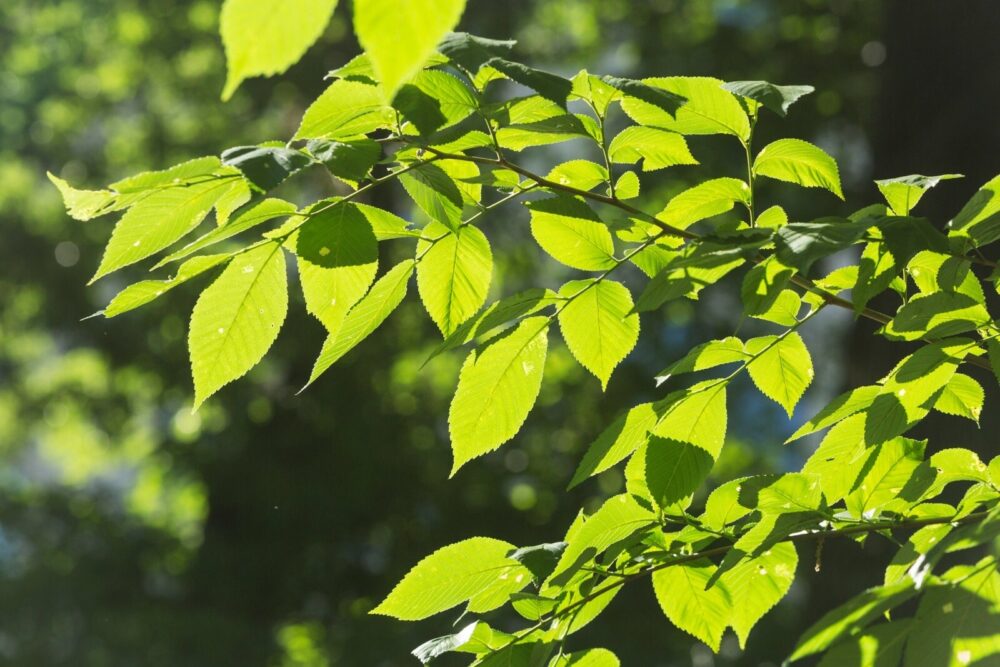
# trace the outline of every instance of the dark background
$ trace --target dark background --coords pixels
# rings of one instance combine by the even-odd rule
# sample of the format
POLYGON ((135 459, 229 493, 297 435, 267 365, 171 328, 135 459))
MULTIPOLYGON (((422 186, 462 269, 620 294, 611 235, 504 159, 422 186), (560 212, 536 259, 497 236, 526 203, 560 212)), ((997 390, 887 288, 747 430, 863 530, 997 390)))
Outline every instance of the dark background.
MULTIPOLYGON (((192 415, 185 320, 201 282, 121 319, 82 321, 142 269, 87 287, 112 221, 74 222, 65 216, 46 169, 87 188, 236 145, 289 137, 306 105, 324 89, 323 75, 356 54, 346 0, 320 42, 282 78, 250 80, 227 105, 218 101, 225 70, 217 32, 218 3, 208 0, 9 0, 0 4, 0 553, 0 665, 163 665, 411 665, 413 646, 450 630, 450 615, 411 625, 366 614, 416 560, 444 544, 478 534, 526 545, 559 539, 580 505, 591 508, 624 485, 613 470, 569 493, 562 492, 585 446, 617 412, 654 395, 651 376, 697 341, 734 332, 740 311, 733 280, 708 290, 700 303, 676 302, 643 319, 643 339, 602 396, 598 383, 578 369, 561 343, 553 344, 539 405, 516 440, 447 480, 450 461, 445 417, 461 353, 419 367, 435 343, 433 326, 411 297, 382 329, 301 396, 296 396, 322 341, 322 331, 295 299, 284 333, 264 364, 192 415)), ((956 172, 969 176, 928 193, 920 211, 942 225, 998 167, 1000 151, 1000 5, 993 0, 720 0, 697 2, 674 0, 470 0, 461 29, 496 38, 517 38, 519 59, 569 76, 579 69, 630 76, 697 74, 817 86, 783 124, 770 117, 759 129, 759 146, 779 133, 815 141, 839 158, 849 207, 822 193, 769 185, 760 192, 765 202, 780 201, 795 219, 852 210, 877 200, 872 178, 956 172)), ((827 544, 821 573, 803 548, 799 578, 788 598, 761 623, 742 654, 730 635, 718 657, 669 626, 642 583, 625 592, 569 648, 607 646, 627 665, 778 665, 806 625, 854 592, 879 581, 892 546, 873 537, 867 544, 827 544)), ((889 370, 903 352, 872 337, 870 324, 830 312, 805 330, 819 376, 792 421, 744 383, 730 397, 730 440, 712 479, 798 466, 816 441, 783 449, 784 436, 848 383, 870 383, 889 370)), ((563 274, 529 246, 522 212, 506 207, 483 223, 503 257, 493 288, 500 295, 527 283, 556 285, 563 274)), ((738 172, 739 159, 714 138, 692 143, 703 169, 660 173, 644 185, 644 203, 653 206, 692 178, 738 172)), ((981 429, 953 418, 927 424, 932 450, 961 444, 994 454, 998 414, 989 395, 981 429)), ((280 194, 301 204, 330 193, 330 182, 307 176, 280 194)), ((379 190, 375 203, 409 213, 396 185, 379 190)), ((531 165, 555 164, 570 146, 528 154, 531 165)))

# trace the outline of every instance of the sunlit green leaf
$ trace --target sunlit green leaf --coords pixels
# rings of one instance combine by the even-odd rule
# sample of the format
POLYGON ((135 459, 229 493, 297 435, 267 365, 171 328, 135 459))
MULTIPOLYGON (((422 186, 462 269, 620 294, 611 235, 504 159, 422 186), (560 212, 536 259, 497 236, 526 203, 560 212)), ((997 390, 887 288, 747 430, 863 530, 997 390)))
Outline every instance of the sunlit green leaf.
POLYGON ((354 139, 359 135, 390 127, 394 119, 393 110, 385 104, 378 88, 374 85, 343 79, 337 79, 307 108, 294 138, 299 139, 337 139, 341 140, 354 139))
POLYGON ((941 181, 962 178, 961 174, 946 174, 935 176, 911 175, 874 181, 895 215, 907 216, 920 200, 926 191, 938 185, 941 181))
POLYGON ((767 336, 750 339, 746 343, 746 351, 749 355, 757 357, 748 365, 748 371, 756 386, 767 396, 782 406, 791 418, 795 406, 812 381, 814 373, 810 354, 801 337, 796 331, 783 336, 767 336))
POLYGON ((729 622, 738 636, 741 647, 745 647, 750 632, 759 620, 787 594, 795 577, 798 555, 793 544, 785 542, 774 545, 766 553, 742 561, 720 577, 719 584, 729 591, 733 604, 729 622))
POLYGON ((720 582, 708 587, 717 567, 708 559, 700 559, 679 565, 657 570, 652 575, 653 588, 660 606, 670 621, 679 628, 707 644, 713 651, 718 652, 722 636, 730 621, 734 603, 740 603, 733 600, 727 588, 720 582))
POLYGON ((408 0, 402 3, 392 0, 354 0, 354 26, 359 42, 370 59, 374 71, 384 90, 386 100, 391 100, 401 85, 423 67, 437 45, 458 22, 465 7, 465 0, 408 0))
POLYGON ((363 214, 351 204, 340 204, 317 213, 308 219, 298 232, 295 249, 298 260, 299 272, 307 309, 332 333, 337 332, 351 308, 364 296, 375 279, 378 267, 378 245, 370 224, 363 214))
POLYGON ((639 316, 632 312, 633 301, 628 289, 620 283, 608 280, 596 282, 592 280, 580 280, 567 283, 560 289, 560 296, 570 300, 559 312, 558 318, 561 331, 569 349, 581 364, 595 375, 605 389, 614 369, 634 347, 639 338, 639 316))
POLYGON ((651 171, 677 165, 693 165, 699 163, 691 153, 686 141, 680 134, 649 127, 630 126, 616 135, 608 147, 609 156, 612 162, 633 164, 642 159, 642 171, 651 171))
POLYGON ((242 376, 257 364, 274 342, 286 316, 288 300, 286 267, 282 247, 278 242, 268 242, 235 257, 219 277, 200 296, 192 312, 188 339, 195 392, 195 408, 226 384, 242 376))
POLYGON ((754 174, 789 182, 808 187, 820 187, 828 190, 843 199, 838 167, 834 159, 821 149, 805 141, 796 139, 780 139, 763 148, 754 160, 753 169, 754 174))
POLYGON ((337 0, 224 0, 220 16, 220 31, 226 54, 227 66, 227 79, 222 95, 223 100, 229 99, 243 80, 256 76, 270 76, 282 73, 299 60, 305 52, 322 34, 337 4, 337 0))
POLYGON ((396 265, 378 280, 367 294, 350 309, 340 326, 328 336, 313 367, 307 386, 312 383, 334 363, 346 354, 371 333, 393 312, 406 295, 408 281, 414 270, 414 261, 408 260, 396 265))
POLYGON ((420 620, 453 607, 464 602, 500 578, 511 575, 512 571, 523 570, 523 566, 508 556, 516 547, 504 541, 483 537, 473 537, 437 550, 415 565, 380 604, 373 609, 371 613, 390 616, 403 620, 420 620))
POLYGON ((585 203, 572 197, 561 196, 531 201, 526 204, 531 212, 531 231, 538 244, 552 257, 570 267, 588 271, 607 269, 615 265, 613 240, 607 227, 585 203))
POLYGON ((424 236, 417 247, 417 254, 421 259, 417 266, 417 284, 422 301, 437 326, 446 337, 455 331, 457 327, 478 311, 485 301, 492 276, 493 260, 489 243, 485 235, 473 225, 466 225, 453 232, 440 223, 432 222, 424 228, 424 236))
POLYGON ((548 318, 531 317, 525 319, 512 331, 491 342, 484 348, 471 352, 463 364, 457 389, 450 408, 449 423, 454 459, 452 475, 467 461, 492 451, 513 437, 520 428, 534 404, 541 386, 547 348, 548 318))
POLYGON ((656 88, 660 88, 688 100, 676 112, 676 117, 660 107, 634 96, 625 98, 622 102, 622 107, 631 118, 641 125, 657 127, 689 135, 728 134, 747 140, 750 135, 750 125, 748 117, 736 97, 721 87, 723 81, 709 77, 667 77, 646 79, 642 82, 656 88))

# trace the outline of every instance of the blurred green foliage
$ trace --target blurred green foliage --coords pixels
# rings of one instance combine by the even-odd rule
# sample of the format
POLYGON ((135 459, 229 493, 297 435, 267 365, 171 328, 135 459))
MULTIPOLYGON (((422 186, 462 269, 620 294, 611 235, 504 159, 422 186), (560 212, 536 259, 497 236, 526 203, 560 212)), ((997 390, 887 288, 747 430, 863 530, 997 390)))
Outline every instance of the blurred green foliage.
MULTIPOLYGON (((280 80, 251 79, 225 106, 217 100, 226 74, 217 33, 218 4, 210 0, 14 0, 0 4, 0 216, 5 233, 0 252, 0 415, 0 663, 15 665, 413 665, 407 653, 429 633, 427 624, 401 625, 366 613, 415 559, 486 524, 490 533, 525 545, 547 539, 570 521, 576 501, 595 503, 624 486, 613 470, 566 496, 562 491, 583 448, 615 412, 652 393, 648 377, 695 341, 733 332, 733 292, 722 289, 697 311, 679 301, 642 326, 663 334, 638 348, 603 396, 561 347, 552 350, 539 408, 513 445, 474 464, 446 484, 450 461, 443 417, 460 358, 445 355, 420 368, 433 345, 432 326, 416 303, 405 304, 385 328, 309 392, 295 398, 322 339, 321 328, 300 314, 262 367, 193 414, 181 318, 194 293, 180 288, 167 303, 111 322, 80 319, 100 309, 124 283, 114 280, 84 289, 108 231, 107 222, 72 223, 44 171, 92 186, 236 145, 290 137, 304 107, 324 89, 323 75, 356 53, 340 10, 318 46, 280 80)), ((689 74, 813 84, 819 91, 798 106, 783 131, 818 142, 839 157, 847 190, 868 193, 876 142, 870 131, 879 99, 880 67, 886 59, 885 15, 899 8, 884 1, 683 0, 516 0, 500 3, 471 0, 461 28, 477 34, 517 39, 523 59, 570 75, 580 68, 631 76, 689 74)), ((788 467, 802 452, 776 446, 791 429, 781 412, 745 392, 731 403, 736 437, 714 472, 719 478, 788 467)), ((594 645, 613 643, 625 665, 710 665, 711 656, 681 635, 635 627, 629 610, 655 608, 648 596, 625 593, 594 636, 594 645)), ((845 597, 830 576, 804 578, 784 605, 766 620, 744 655, 728 644, 714 664, 777 664, 784 657, 773 639, 801 630, 813 617, 804 611, 845 597)), ((505 250, 494 289, 512 293, 535 261, 516 226, 499 225, 505 250)), ((836 368, 851 321, 834 317, 826 330, 824 365, 836 368)), ((853 568, 857 580, 877 580, 847 550, 826 556, 827 569, 853 568)), ((297 202, 331 193, 332 183, 317 179, 281 195, 297 202)), ((832 383, 812 390, 818 396, 836 392, 836 374, 818 372, 832 383)), ((683 186, 667 182, 657 198, 683 186)), ((719 172, 741 156, 723 156, 719 172)))

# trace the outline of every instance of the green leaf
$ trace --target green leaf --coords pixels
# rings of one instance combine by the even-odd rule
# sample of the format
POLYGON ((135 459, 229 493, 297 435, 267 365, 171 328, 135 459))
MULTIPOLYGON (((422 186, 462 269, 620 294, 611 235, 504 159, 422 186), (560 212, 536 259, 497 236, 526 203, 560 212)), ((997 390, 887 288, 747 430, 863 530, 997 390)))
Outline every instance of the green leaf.
POLYGON ((906 266, 914 256, 920 252, 929 250, 946 254, 950 252, 947 238, 928 221, 921 218, 888 216, 876 220, 875 225, 881 233, 887 250, 891 253, 896 264, 901 267, 906 266))
POLYGON ((951 339, 926 345, 902 360, 884 381, 881 392, 866 411, 865 438, 868 445, 878 444, 903 433, 926 416, 937 394, 950 380, 958 366, 971 349, 971 342, 967 339, 951 339))
POLYGON ((705 502, 705 508, 700 520, 705 527, 720 532, 726 526, 742 518, 751 512, 752 508, 746 507, 739 502, 744 483, 751 478, 744 477, 731 480, 719 486, 711 492, 705 502))
POLYGON ((329 333, 337 333, 351 308, 363 297, 375 279, 378 267, 378 245, 370 224, 358 208, 349 204, 337 204, 310 217, 299 230, 295 244, 301 282, 308 311, 323 323, 329 333))
POLYGON ((413 78, 411 83, 404 84, 397 93, 394 105, 422 136, 428 136, 442 126, 449 126, 466 118, 477 109, 478 104, 470 89, 455 76, 447 72, 435 70, 426 70, 417 73, 413 78))
POLYGON ((538 244, 551 256, 565 265, 585 271, 598 271, 616 266, 613 241, 610 232, 593 210, 579 199, 566 196, 558 196, 525 203, 531 214, 531 231, 538 244))
POLYGON ((516 570, 523 570, 523 566, 508 556, 516 547, 504 541, 483 537, 474 537, 442 548, 424 558, 412 568, 381 603, 370 612, 410 621, 420 620, 449 609, 468 600, 500 578, 516 570))
POLYGON ((573 88, 572 95, 586 102, 591 105, 599 117, 605 117, 612 102, 620 100, 621 96, 620 91, 599 77, 591 74, 585 70, 581 70, 572 79, 573 88))
POLYGON ((835 503, 849 493, 866 459, 865 428, 867 414, 854 414, 834 425, 821 442, 819 446, 802 467, 802 473, 819 476, 822 491, 828 503, 835 503))
POLYGON ((945 174, 936 176, 911 175, 874 181, 894 214, 902 216, 909 215, 912 210, 918 203, 926 191, 934 187, 943 180, 962 178, 961 174, 945 174))
POLYGON ((862 629, 884 613, 901 604, 915 595, 916 591, 910 581, 904 581, 897 584, 872 588, 852 598, 846 603, 832 610, 826 614, 803 634, 789 660, 794 661, 825 650, 839 640, 862 629))
POLYGON ((785 211, 779 206, 775 206, 770 207, 759 214, 756 220, 756 226, 759 228, 777 228, 788 224, 788 217, 785 211))
POLYGON ((606 470, 623 460, 649 439, 648 433, 657 423, 658 415, 652 403, 644 403, 633 408, 619 417, 599 435, 597 439, 589 446, 568 487, 573 487, 590 477, 606 470))
POLYGON ((960 293, 970 297, 976 302, 985 303, 985 297, 981 284, 973 271, 969 261, 938 252, 924 251, 916 254, 907 265, 907 270, 914 283, 922 294, 931 294, 939 291, 960 293))
POLYGON ((791 512, 808 512, 818 509, 822 503, 822 495, 818 476, 806 473, 787 473, 777 477, 758 490, 756 500, 753 504, 755 508, 766 514, 783 514, 791 512))
POLYGON ((301 58, 307 50, 322 34, 337 4, 337 0, 224 0, 220 16, 220 31, 227 62, 227 80, 221 97, 224 101, 229 99, 243 80, 256 76, 270 76, 284 72, 301 58))
POLYGON ((724 339, 711 341, 699 345, 693 348, 682 358, 658 373, 655 378, 658 385, 664 382, 674 375, 704 370, 727 364, 747 361, 749 357, 742 340, 732 336, 724 339))
POLYGON ((654 571, 652 575, 652 586, 658 602, 668 619, 679 628, 707 644, 714 652, 718 652, 723 634, 731 618, 734 602, 728 590, 720 581, 709 587, 717 568, 712 562, 705 558, 654 571))
POLYGON ((216 224, 219 226, 224 226, 228 224, 230 218, 235 211, 250 201, 252 197, 251 184, 246 180, 242 178, 234 179, 232 183, 215 203, 215 212, 216 224))
POLYGON ((557 104, 537 95, 507 101, 490 114, 490 118, 501 126, 496 132, 497 139, 501 147, 517 151, 529 147, 550 144, 578 138, 591 137, 583 123, 577 116, 567 113, 565 109, 557 104))
POLYGON ((664 507, 689 497, 706 478, 723 447, 727 426, 726 381, 710 380, 693 386, 689 389, 675 392, 653 406, 659 418, 649 431, 652 436, 644 452, 640 467, 646 487, 658 505, 664 507))
POLYGON ((678 110, 685 102, 685 98, 657 85, 651 85, 647 82, 624 78, 608 76, 603 76, 601 81, 630 97, 640 101, 666 113, 670 116, 675 116, 678 110))
POLYGON ((267 242, 236 256, 217 279, 199 296, 192 313, 188 339, 195 392, 194 404, 195 408, 226 384, 242 376, 258 363, 274 342, 286 316, 288 300, 286 267, 281 243, 267 242))
POLYGON ((449 426, 454 456, 452 475, 466 462, 495 449, 515 435, 531 410, 540 390, 547 348, 548 318, 531 317, 523 320, 513 331, 489 343, 485 348, 474 351, 466 358, 460 374, 458 386, 449 411, 449 426))
POLYGON ((956 373, 949 381, 935 401, 934 409, 947 414, 964 417, 978 423, 983 407, 985 396, 984 388, 974 379, 964 374, 956 373))
POLYGON ((202 222, 222 195, 232 183, 233 179, 209 175, 202 182, 155 190, 130 207, 116 225, 107 245, 99 267, 92 279, 91 283, 108 274, 139 261, 169 246, 190 232, 202 222))
POLYGON ((429 359, 443 352, 460 346, 479 338, 485 337, 498 328, 508 325, 517 320, 537 312, 558 302, 557 294, 548 289, 532 288, 492 303, 478 314, 461 325, 438 346, 430 356, 429 359))
POLYGON ((938 473, 936 481, 942 484, 958 481, 965 481, 989 483, 990 479, 987 466, 981 461, 976 453, 970 450, 962 448, 949 448, 937 452, 930 458, 929 463, 938 473))
POLYGON ((378 280, 367 294, 351 308, 340 327, 328 336, 315 363, 306 387, 313 383, 321 374, 380 326, 405 297, 409 279, 414 270, 414 261, 408 260, 396 265, 378 280))
POLYGON ((732 93, 749 99, 764 106, 780 116, 785 117, 790 106, 804 96, 813 93, 815 89, 808 85, 778 85, 763 81, 736 81, 723 84, 722 88, 732 93))
POLYGON ((118 200, 124 199, 127 203, 118 202, 117 206, 129 206, 140 200, 151 193, 166 187, 183 187, 194 182, 200 182, 217 171, 221 164, 220 160, 214 156, 207 156, 186 161, 163 170, 139 173, 111 184, 109 188, 119 194, 118 200))
POLYGON ((350 140, 338 141, 319 139, 310 140, 307 145, 308 150, 316 160, 322 162, 333 175, 350 183, 355 183, 367 177, 372 167, 378 162, 382 155, 381 145, 372 139, 362 138, 350 140))
POLYGON ((403 4, 393 0, 354 0, 354 26, 359 42, 370 59, 374 71, 383 88, 386 100, 392 100, 400 86, 420 70, 435 51, 436 46, 457 24, 465 7, 465 0, 409 0, 403 4))
POLYGON ((417 255, 422 257, 417 266, 417 281, 419 293, 427 311, 444 336, 448 336, 479 310, 485 301, 492 276, 493 258, 489 243, 485 235, 476 227, 469 225, 459 227, 457 232, 453 232, 440 223, 432 222, 425 227, 423 237, 417 246, 417 255))
POLYGON ((152 301, 173 288, 211 269, 226 261, 231 257, 233 253, 225 253, 194 257, 181 265, 173 277, 165 280, 146 280, 130 285, 119 292, 101 313, 108 319, 132 310, 152 301))
POLYGON ((725 438, 727 423, 726 390, 727 383, 719 380, 709 380, 670 395, 656 406, 659 416, 658 423, 649 431, 654 435, 664 438, 692 444, 706 451, 715 459, 721 452, 725 438))
POLYGON ((487 653, 495 646, 501 646, 511 640, 512 636, 494 629, 482 621, 474 621, 456 633, 432 639, 422 644, 412 651, 413 655, 424 664, 428 664, 434 659, 448 652, 457 652, 478 654, 487 653))
POLYGON ((656 514, 641 505, 629 494, 620 494, 607 499, 598 511, 586 519, 581 528, 568 539, 568 544, 547 582, 561 586, 576 570, 579 566, 601 554, 614 544, 656 523, 656 514))
POLYGON ((1000 653, 1000 574, 992 557, 987 557, 977 565, 957 565, 947 572, 942 583, 928 587, 917 609, 904 660, 905 664, 922 664, 946 667, 963 667, 967 665, 988 665, 996 662, 1000 653))
POLYGON ((829 403, 813 417, 804 424, 786 440, 786 444, 810 434, 834 425, 844 419, 865 409, 870 406, 882 389, 875 385, 854 388, 838 396, 829 403))
POLYGON ((350 80, 340 79, 334 81, 306 110, 294 139, 328 139, 351 140, 379 129, 391 127, 394 117, 394 112, 383 100, 377 86, 350 80))
POLYGON ((400 175, 399 181, 416 204, 432 219, 454 231, 458 229, 462 217, 463 199, 460 189, 447 173, 437 164, 425 164, 400 175))
POLYGON ((279 199, 270 198, 255 203, 240 210, 239 214, 229 220, 225 225, 215 228, 161 260, 153 268, 158 268, 168 263, 174 262, 187 257, 194 253, 221 242, 273 219, 286 217, 295 214, 296 208, 292 203, 279 199))
POLYGON ((819 667, 841 667, 847 665, 854 667, 898 667, 906 641, 912 628, 912 622, 908 619, 879 624, 864 632, 846 639, 829 650, 819 664, 819 667))
POLYGON ((589 160, 578 159, 565 162, 553 168, 545 178, 550 181, 575 188, 581 190, 588 191, 599 185, 607 182, 609 177, 607 170, 602 166, 589 160))
POLYGON ((517 43, 512 40, 496 40, 480 37, 463 32, 455 32, 447 34, 438 47, 439 52, 472 73, 477 72, 481 66, 494 57, 502 57, 508 54, 517 43))
POLYGON ((267 192, 281 183, 291 175, 312 164, 312 158, 299 150, 282 147, 256 146, 239 146, 225 150, 220 156, 223 164, 239 169, 245 178, 260 192, 267 192))
POLYGON ((566 107, 567 99, 572 90, 572 82, 562 77, 502 58, 496 57, 489 60, 486 64, 512 80, 533 90, 543 97, 564 108, 566 107))
POLYGON ((776 257, 770 257, 749 270, 744 278, 741 288, 741 297, 744 304, 744 312, 753 317, 763 316, 773 308, 783 292, 793 273, 792 269, 779 262, 776 257))
POLYGON ((691 153, 686 141, 681 134, 650 127, 631 126, 619 133, 611 142, 608 148, 609 157, 612 162, 633 164, 642 159, 642 171, 651 171, 678 165, 694 165, 699 163, 691 153))
POLYGON ((820 187, 828 190, 843 199, 838 167, 834 159, 823 150, 805 141, 797 139, 780 139, 763 148, 754 160, 753 173, 759 176, 764 176, 800 185, 804 187, 820 187))
POLYGON ((814 373, 810 354, 801 337, 796 331, 783 336, 765 336, 751 339, 746 342, 746 353, 757 358, 749 363, 748 370, 751 378, 760 391, 783 407, 790 419, 797 403, 813 379, 814 373))
POLYGON ((918 584, 922 583, 928 568, 933 566, 943 554, 943 550, 939 549, 945 539, 954 528, 948 524, 926 526, 914 532, 899 549, 885 570, 884 584, 893 584, 910 577, 918 584), (939 550, 940 555, 927 557, 934 550, 939 550), (919 561, 919 566, 914 568, 919 561))
POLYGON ((76 220, 85 221, 89 220, 114 210, 114 205, 116 198, 115 193, 107 190, 79 190, 74 188, 66 181, 56 176, 50 172, 46 172, 49 179, 59 191, 63 199, 68 214, 76 220))
POLYGON ((632 171, 625 171, 619 178, 615 184, 615 196, 620 200, 629 200, 638 197, 640 193, 640 181, 636 173, 632 171))
POLYGON ((645 79, 643 83, 669 92, 687 100, 677 111, 676 115, 637 96, 627 97, 622 101, 622 108, 635 122, 641 125, 657 127, 689 135, 729 134, 747 142, 750 135, 750 125, 748 117, 738 99, 729 92, 721 88, 723 81, 710 77, 668 77, 645 79))
POLYGON ((898 498, 907 506, 917 499, 905 490, 915 472, 923 461, 925 442, 901 438, 894 438, 873 449, 862 466, 862 473, 855 482, 855 489, 846 499, 845 503, 848 510, 854 517, 863 518, 881 509, 888 503, 898 498))
POLYGON ((602 389, 606 387, 614 368, 622 361, 635 346, 638 340, 640 324, 638 315, 632 312, 633 303, 631 295, 625 286, 615 281, 578 280, 567 283, 560 289, 560 296, 570 300, 559 312, 558 319, 563 338, 575 358, 601 381, 602 389))
POLYGON ((692 443, 654 436, 648 440, 644 452, 645 456, 644 465, 646 487, 659 507, 666 508, 687 498, 693 494, 707 477, 715 462, 714 456, 704 449, 692 443))
POLYGON ((422 232, 410 229, 409 222, 392 213, 373 206, 358 203, 352 205, 359 209, 370 223, 377 240, 381 241, 402 238, 419 238, 422 232))
POLYGON ((719 178, 706 181, 686 190, 672 198, 665 207, 656 217, 660 220, 674 227, 684 229, 696 222, 731 210, 737 202, 749 206, 750 189, 746 182, 732 178, 719 178))
POLYGON ((980 246, 988 244, 1000 238, 1000 174, 982 186, 948 224, 949 236, 969 239, 974 246, 980 246))
POLYGON ((729 622, 738 636, 741 648, 745 648, 750 631, 759 620, 787 594, 795 577, 798 560, 795 546, 787 541, 775 545, 759 556, 745 559, 721 575, 718 584, 728 590, 734 603, 729 622))
POLYGON ((963 293, 942 291, 915 296, 899 309, 891 322, 885 326, 884 332, 886 336, 904 340, 917 340, 923 338, 943 338, 964 333, 989 324, 992 319, 984 304, 963 293))
POLYGON ((618 659, 610 650, 600 648, 573 652, 556 657, 554 662, 550 663, 550 667, 620 667, 620 663, 618 659))
POLYGON ((807 223, 791 223, 778 229, 775 234, 776 255, 781 262, 787 266, 796 268, 802 273, 806 273, 813 263, 820 259, 852 245, 862 236, 865 230, 865 226, 852 223, 842 218, 826 217, 807 223))

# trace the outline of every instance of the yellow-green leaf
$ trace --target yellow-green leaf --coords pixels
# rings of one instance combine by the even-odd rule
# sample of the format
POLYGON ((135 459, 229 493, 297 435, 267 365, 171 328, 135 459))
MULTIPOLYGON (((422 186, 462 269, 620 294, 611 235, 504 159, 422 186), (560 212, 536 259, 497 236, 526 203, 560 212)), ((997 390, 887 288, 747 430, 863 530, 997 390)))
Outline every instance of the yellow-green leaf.
POLYGON ((282 73, 301 58, 304 53, 322 34, 337 4, 337 0, 224 0, 220 16, 220 31, 227 62, 227 79, 222 95, 223 100, 229 99, 244 79, 260 75, 269 76, 282 73))
POLYGON ((596 271, 610 268, 615 265, 613 240, 607 227, 585 203, 572 197, 560 196, 530 202, 526 205, 531 212, 531 231, 538 244, 551 256, 567 266, 587 271, 596 271))
POLYGON ((541 386, 547 347, 548 317, 531 317, 523 320, 514 330, 469 354, 462 367, 456 392, 450 407, 449 426, 454 457, 452 475, 466 462, 493 450, 514 436, 520 428, 534 404, 541 386))
POLYGON ((572 300, 559 311, 558 320, 565 341, 570 350, 579 362, 599 379, 604 389, 614 369, 634 347, 638 340, 640 323, 638 314, 632 311, 633 303, 631 295, 625 285, 612 281, 577 280, 566 283, 560 290, 560 296, 572 300))
POLYGON ((504 541, 483 537, 474 537, 442 548, 424 558, 411 569, 389 594, 371 613, 389 616, 402 620, 414 621, 423 619, 451 608, 468 600, 498 580, 513 576, 528 579, 531 575, 519 562, 507 557, 516 547, 504 541))
POLYGON ((369 57, 374 71, 384 90, 386 100, 392 100, 400 86, 422 68, 439 43, 457 24, 466 4, 464 0, 356 0, 354 4, 354 26, 359 42, 369 57))
POLYGON ((797 332, 792 332, 783 336, 767 336, 755 338, 746 342, 746 352, 752 356, 757 355, 748 367, 748 371, 756 386, 767 396, 782 406, 791 418, 795 406, 811 382, 814 374, 811 357, 803 341, 797 332))
POLYGON ((493 259, 489 243, 485 235, 477 228, 471 225, 461 226, 454 232, 438 222, 431 222, 425 228, 423 237, 417 246, 417 256, 421 258, 417 266, 417 281, 419 293, 427 311, 444 336, 449 336, 460 325, 476 313, 485 301, 492 275, 493 259))
POLYGON ((716 581, 709 587, 717 568, 709 559, 699 559, 691 562, 654 571, 652 575, 652 584, 658 603, 669 620, 679 628, 705 643, 715 652, 719 650, 722 636, 729 624, 734 602, 729 591, 721 581, 716 581))
POLYGON ((398 264, 381 277, 364 297, 353 306, 338 329, 327 337, 312 370, 307 386, 313 382, 327 369, 369 335, 392 313, 406 295, 408 281, 414 270, 414 262, 409 259, 398 264))
POLYGON ((298 232, 295 244, 300 276, 307 309, 332 333, 337 332, 351 308, 363 297, 376 277, 378 266, 378 245, 369 221, 357 208, 349 204, 339 204, 326 209, 310 217, 298 232))
POLYGON ((806 187, 820 187, 828 190, 843 199, 839 170, 835 161, 829 154, 812 144, 803 140, 786 138, 775 141, 760 151, 753 164, 753 173, 796 184, 806 187))
POLYGON ((201 294, 192 312, 189 335, 189 343, 196 407, 226 384, 242 376, 258 363, 276 339, 287 312, 287 278, 283 250, 279 242, 267 242, 235 257, 215 282, 201 294))

